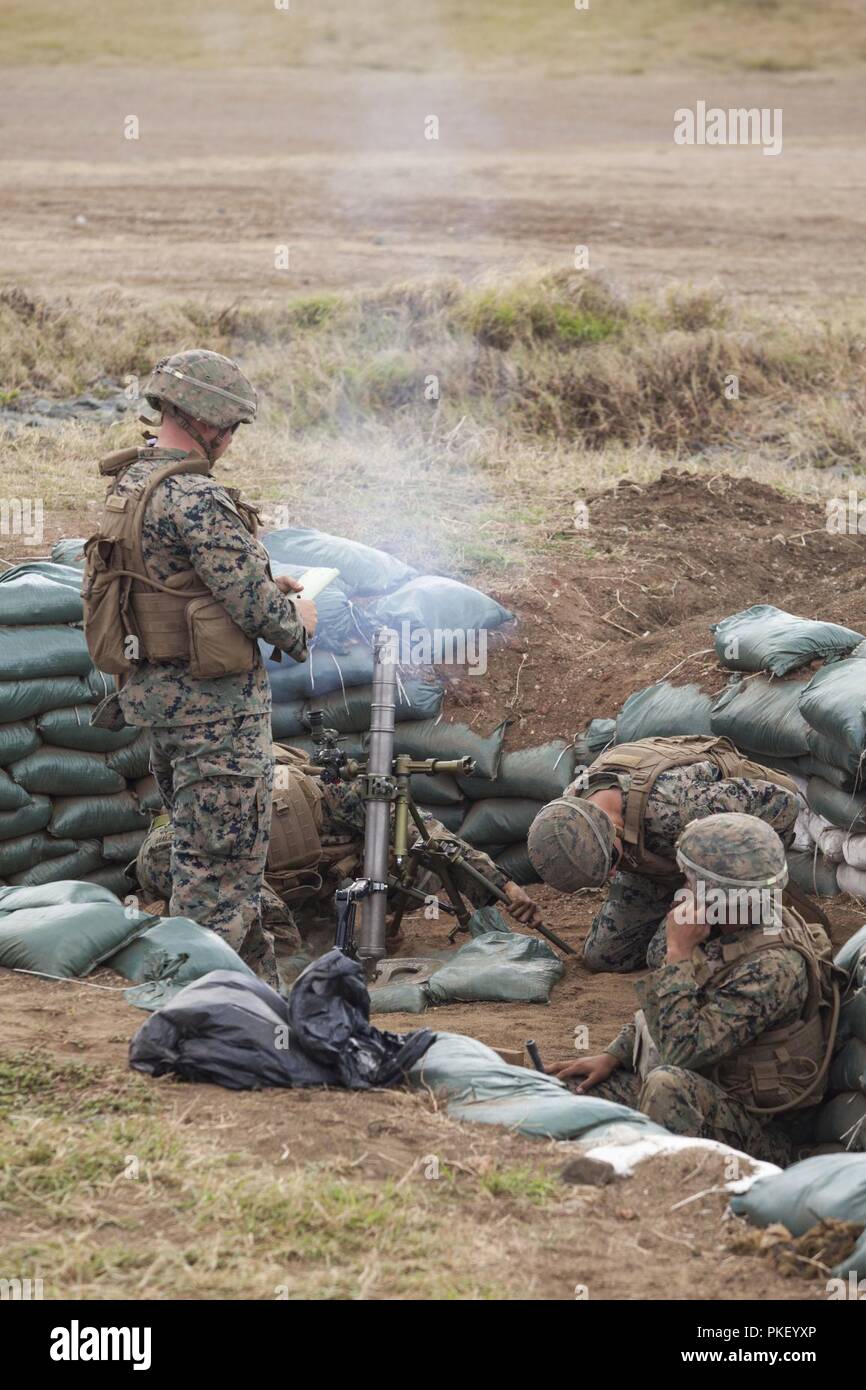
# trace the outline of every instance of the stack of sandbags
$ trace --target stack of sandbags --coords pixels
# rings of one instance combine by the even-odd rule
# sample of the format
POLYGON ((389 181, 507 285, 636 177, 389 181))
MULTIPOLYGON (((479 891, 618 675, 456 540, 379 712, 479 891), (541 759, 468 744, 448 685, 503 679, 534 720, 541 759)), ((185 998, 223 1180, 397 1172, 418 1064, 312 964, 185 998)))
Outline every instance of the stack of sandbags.
POLYGON ((527 854, 526 840, 530 825, 541 808, 548 802, 560 796, 573 779, 575 762, 574 746, 561 739, 533 748, 503 753, 492 776, 484 775, 480 765, 472 777, 457 776, 456 781, 460 793, 467 799, 468 806, 459 831, 462 837, 491 856, 513 881, 524 885, 538 880, 527 854))
POLYGON ((838 953, 835 959, 836 964, 847 972, 850 983, 845 995, 841 1011, 835 1052, 831 1067, 826 1098, 816 1118, 814 1137, 819 1143, 838 1144, 849 1150, 866 1154, 866 927, 862 927, 838 953))
POLYGON ((80 569, 38 560, 18 566, 0 576, 0 883, 37 886, 66 879, 88 880, 122 893, 130 889, 122 870, 135 854, 159 799, 153 779, 148 776, 148 742, 134 727, 115 732, 90 727, 91 707, 114 689, 113 679, 94 670, 81 627, 80 569))

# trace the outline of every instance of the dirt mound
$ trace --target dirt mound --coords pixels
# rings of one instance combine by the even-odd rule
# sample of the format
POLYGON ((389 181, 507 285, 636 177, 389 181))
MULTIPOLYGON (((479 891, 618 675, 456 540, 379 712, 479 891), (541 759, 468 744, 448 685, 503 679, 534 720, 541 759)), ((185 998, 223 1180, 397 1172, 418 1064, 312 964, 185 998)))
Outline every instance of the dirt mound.
POLYGON ((725 682, 712 650, 711 623, 755 603, 769 603, 806 616, 819 616, 866 632, 866 536, 828 533, 823 506, 791 500, 761 483, 718 474, 709 478, 672 468, 645 488, 627 480, 585 500, 585 511, 574 512, 581 523, 546 537, 548 560, 532 583, 515 592, 501 590, 494 595, 518 614, 518 627, 501 648, 491 652, 486 680, 465 680, 451 684, 449 714, 484 728, 511 717, 507 746, 522 747, 556 736, 570 737, 592 717, 614 715, 629 694, 670 674, 676 684, 696 679, 713 691, 725 682))

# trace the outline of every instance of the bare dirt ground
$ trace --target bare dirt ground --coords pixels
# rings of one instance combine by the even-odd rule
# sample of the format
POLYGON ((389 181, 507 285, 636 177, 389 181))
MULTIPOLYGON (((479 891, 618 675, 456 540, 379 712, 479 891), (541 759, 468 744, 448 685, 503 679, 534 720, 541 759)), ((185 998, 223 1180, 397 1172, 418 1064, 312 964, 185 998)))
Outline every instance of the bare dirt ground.
POLYGON ((0 69, 0 196, 4 210, 0 247, 0 279, 63 293, 111 283, 149 294, 240 296, 260 300, 329 287, 379 284, 443 273, 467 276, 573 262, 575 245, 589 247, 591 269, 608 272, 629 288, 655 287, 675 280, 715 281, 738 294, 779 302, 844 297, 862 281, 866 91, 860 76, 750 74, 741 78, 462 76, 382 72, 327 75, 294 69, 162 72, 110 69, 38 68, 0 69), (673 144, 674 112, 699 98, 722 107, 780 107, 784 114, 782 155, 767 158, 759 148, 686 148, 673 144), (439 140, 425 140, 425 119, 439 117, 439 140), (274 268, 276 247, 289 246, 289 269, 274 268), (138 117, 139 139, 124 139, 124 120, 138 117))

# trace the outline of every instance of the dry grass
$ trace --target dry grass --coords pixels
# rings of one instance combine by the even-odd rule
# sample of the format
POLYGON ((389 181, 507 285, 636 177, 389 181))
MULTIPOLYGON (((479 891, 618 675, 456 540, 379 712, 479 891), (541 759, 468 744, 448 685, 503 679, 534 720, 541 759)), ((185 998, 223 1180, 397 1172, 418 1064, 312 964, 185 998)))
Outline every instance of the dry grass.
POLYGON ((866 52, 859 0, 828 0, 819 7, 807 0, 711 0, 699 6, 686 0, 613 0, 579 10, 566 0, 477 0, 467 7, 452 0, 369 0, 362 6, 339 0, 320 7, 287 0, 283 8, 253 0, 189 0, 182 6, 159 0, 144 7, 129 0, 116 0, 110 9, 89 0, 70 6, 61 0, 8 0, 4 8, 4 61, 10 63, 178 64, 187 66, 300 65, 315 67, 426 70, 444 66, 472 71, 524 69, 528 64, 555 72, 630 73, 663 70, 793 72, 862 65, 866 52))

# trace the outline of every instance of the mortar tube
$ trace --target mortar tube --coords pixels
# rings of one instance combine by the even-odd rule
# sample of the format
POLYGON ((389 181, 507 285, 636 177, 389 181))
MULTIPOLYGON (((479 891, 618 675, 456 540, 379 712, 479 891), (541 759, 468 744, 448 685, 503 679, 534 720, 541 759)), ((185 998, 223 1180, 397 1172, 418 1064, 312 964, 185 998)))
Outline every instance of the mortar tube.
MULTIPOLYGON (((366 772, 368 776, 391 777, 393 768, 396 685, 396 666, 391 645, 393 635, 387 627, 376 630, 373 638, 374 666, 372 689, 370 731, 366 772)), ((369 800, 365 802, 366 818, 364 861, 364 877, 371 883, 387 884, 390 841, 390 823, 391 805, 389 801, 369 800)), ((373 890, 363 901, 358 957, 368 978, 374 977, 380 960, 386 955, 386 928, 387 888, 373 890)))

